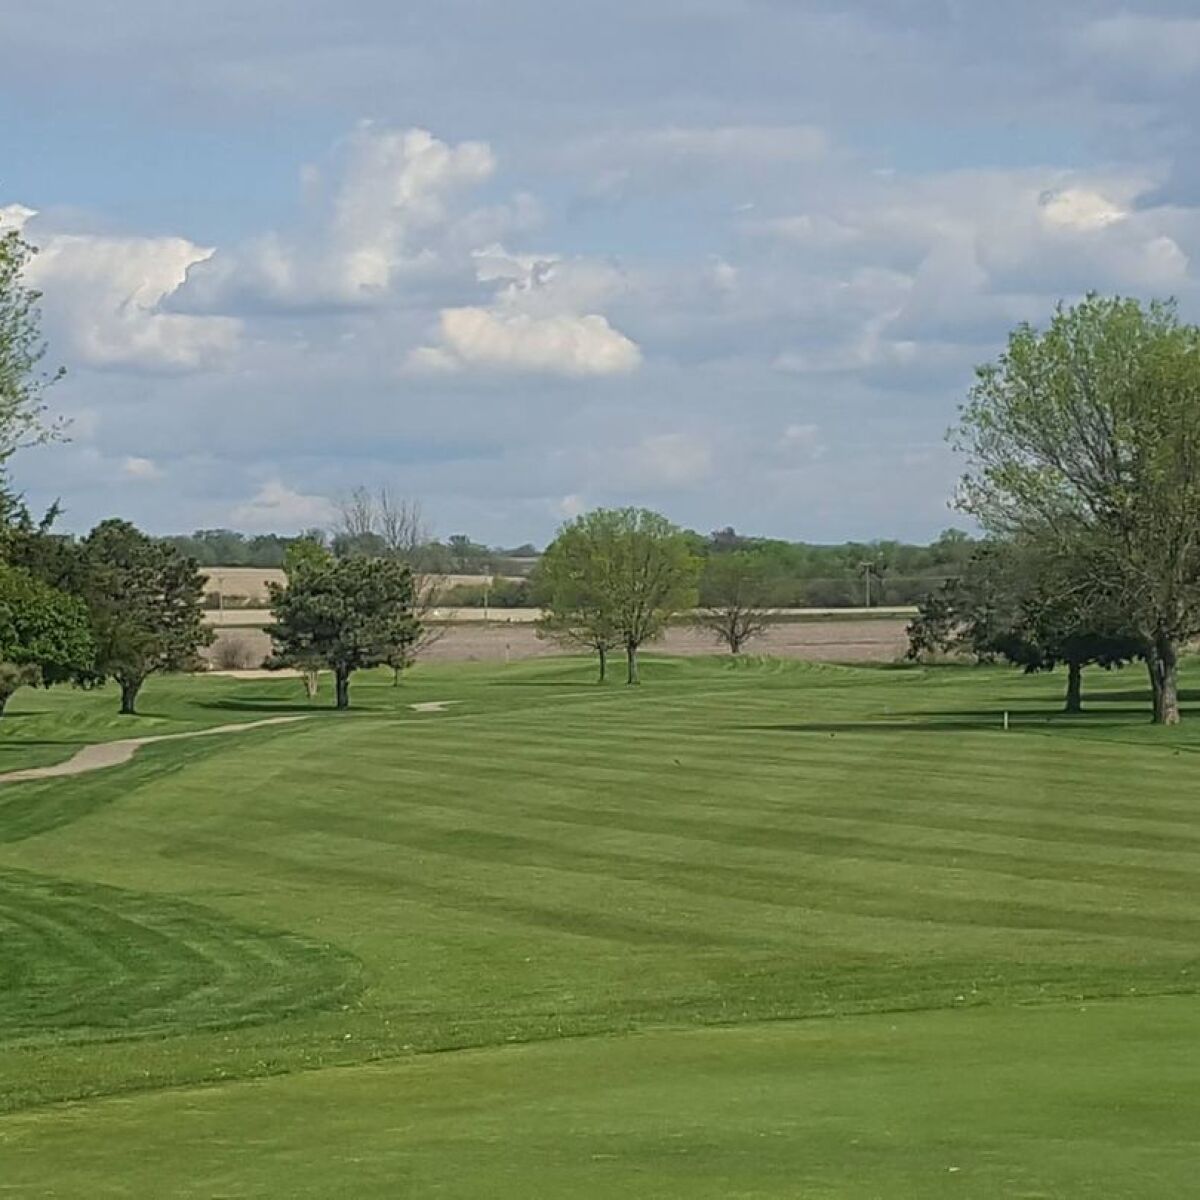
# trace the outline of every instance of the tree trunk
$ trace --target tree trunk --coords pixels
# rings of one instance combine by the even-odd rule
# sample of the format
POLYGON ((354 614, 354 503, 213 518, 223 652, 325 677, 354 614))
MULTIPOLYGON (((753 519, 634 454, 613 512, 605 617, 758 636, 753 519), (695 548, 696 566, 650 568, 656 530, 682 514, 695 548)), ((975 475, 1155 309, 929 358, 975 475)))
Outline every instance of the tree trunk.
POLYGON ((124 680, 120 681, 121 694, 120 711, 121 715, 136 715, 136 700, 143 680, 124 680))
POLYGON ((626 646, 628 673, 627 671, 627 685, 636 685, 640 684, 639 666, 638 659, 638 646, 630 644, 626 646))
POLYGON ((336 695, 335 706, 337 710, 346 710, 349 706, 349 679, 350 673, 346 668, 338 667, 335 671, 335 691, 336 695))
POLYGON ((1147 660, 1153 699, 1153 724, 1171 726, 1179 724, 1180 720, 1177 673, 1178 663, 1177 647, 1172 639, 1159 635, 1153 640, 1147 660))
POLYGON ((607 679, 607 647, 601 646, 597 648, 599 672, 598 683, 605 683, 607 679))
POLYGON ((1082 713, 1082 665, 1072 661, 1068 665, 1068 680, 1065 705, 1065 712, 1070 713, 1082 713))
POLYGON ((303 681, 305 690, 307 697, 310 701, 316 698, 319 688, 319 676, 317 670, 305 670, 303 673, 303 681))
POLYGON ((2 716, 5 710, 7 704, 13 693, 11 692, 2 692, 0 695, 0 716, 2 716))

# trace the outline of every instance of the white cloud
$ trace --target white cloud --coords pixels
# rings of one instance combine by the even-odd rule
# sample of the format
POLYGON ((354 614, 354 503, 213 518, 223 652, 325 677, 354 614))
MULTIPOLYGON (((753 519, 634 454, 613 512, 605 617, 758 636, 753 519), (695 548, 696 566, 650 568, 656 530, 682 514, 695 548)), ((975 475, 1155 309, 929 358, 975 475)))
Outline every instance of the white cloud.
POLYGON ((287 487, 278 478, 263 483, 252 498, 236 506, 229 515, 236 528, 254 532, 293 532, 328 522, 334 516, 334 507, 327 497, 304 494, 287 487))
POLYGON ((425 280, 447 269, 446 255, 474 239, 529 225, 537 216, 536 203, 521 195, 512 204, 461 214, 455 210, 459 197, 488 180, 495 170, 495 155, 486 143, 468 140, 452 146, 423 129, 389 130, 364 121, 342 145, 340 170, 327 186, 319 169, 308 166, 301 175, 311 210, 310 227, 292 236, 272 231, 235 250, 221 252, 191 270, 185 297, 195 308, 216 309, 233 304, 265 304, 291 308, 318 305, 370 306, 384 302, 401 283, 425 280))
POLYGON ((1040 214, 1047 226, 1086 231, 1100 230, 1126 218, 1128 214, 1100 193, 1082 188, 1069 187, 1064 189, 1044 193, 1039 199, 1040 214))
POLYGON ((29 220, 36 216, 36 210, 21 204, 15 203, 0 207, 0 229, 6 232, 10 230, 22 231, 29 220))
POLYGON ((612 375, 630 372, 641 364, 641 351, 633 341, 611 326, 605 315, 586 311, 626 291, 625 276, 613 266, 584 259, 564 260, 557 257, 512 254, 497 243, 473 253, 477 280, 499 287, 491 305, 447 308, 440 312, 438 345, 421 347, 408 356, 411 368, 437 372, 468 368, 555 374, 572 377, 612 375))
POLYGON ((122 461, 121 471, 128 478, 140 481, 151 481, 160 479, 164 477, 164 471, 150 458, 135 456, 128 456, 122 461))
POLYGON ((413 366, 440 369, 467 367, 546 373, 578 377, 626 373, 637 368, 642 358, 637 346, 609 324, 604 316, 564 314, 537 318, 524 313, 497 312, 480 306, 442 310, 440 321, 441 347, 421 347, 409 358, 413 366))
POLYGON ((26 271, 29 282, 43 292, 43 308, 59 342, 73 360, 90 366, 156 370, 195 370, 219 364, 237 347, 241 330, 240 321, 227 317, 190 315, 168 311, 165 307, 184 280, 190 267, 209 258, 214 251, 181 237, 124 237, 42 231, 33 211, 18 205, 5 209, 6 214, 17 213, 27 236, 39 249, 26 271))

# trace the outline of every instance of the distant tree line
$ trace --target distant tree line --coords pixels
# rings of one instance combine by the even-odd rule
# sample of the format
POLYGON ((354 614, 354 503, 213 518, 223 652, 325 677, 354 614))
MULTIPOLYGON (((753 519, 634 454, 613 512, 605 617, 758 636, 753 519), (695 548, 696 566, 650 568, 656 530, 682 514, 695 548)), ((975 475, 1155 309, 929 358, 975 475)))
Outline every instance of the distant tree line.
MULTIPOLYGON (((916 604, 931 588, 960 575, 976 543, 964 532, 950 528, 927 546, 890 540, 824 545, 745 536, 727 527, 705 537, 688 531, 693 552, 704 559, 739 554, 761 565, 769 605, 782 608, 823 607, 903 606, 916 604)), ((202 566, 284 568, 289 546, 299 540, 326 546, 336 557, 383 556, 394 553, 396 541, 379 528, 378 512, 372 516, 387 488, 370 491, 358 488, 342 506, 343 515, 334 530, 313 529, 291 538, 274 534, 249 536, 227 529, 203 530, 163 539, 202 566)), ((459 574, 493 576, 492 584, 453 584, 442 589, 442 603, 458 607, 525 607, 532 603, 529 584, 520 582, 529 575, 541 553, 531 543, 508 549, 484 546, 460 534, 441 542, 427 535, 419 544, 406 541, 406 558, 418 573, 432 578, 459 574)))
MULTIPOLYGON (((162 539, 203 567, 241 567, 284 569, 289 547, 299 541, 323 545, 339 558, 387 556, 396 546, 395 534, 404 532, 394 527, 389 531, 379 527, 381 496, 390 504, 406 505, 411 502, 392 499, 387 487, 374 490, 359 488, 341 502, 338 525, 331 529, 310 529, 294 536, 271 534, 249 535, 225 528, 198 530, 188 535, 173 535, 162 539)), ((527 560, 536 558, 538 551, 529 544, 509 549, 482 545, 459 533, 442 542, 432 538, 422 526, 423 539, 419 545, 405 544, 425 574, 462 575, 518 574, 527 569, 527 560)), ((387 513, 386 520, 391 520, 399 514, 387 513)))

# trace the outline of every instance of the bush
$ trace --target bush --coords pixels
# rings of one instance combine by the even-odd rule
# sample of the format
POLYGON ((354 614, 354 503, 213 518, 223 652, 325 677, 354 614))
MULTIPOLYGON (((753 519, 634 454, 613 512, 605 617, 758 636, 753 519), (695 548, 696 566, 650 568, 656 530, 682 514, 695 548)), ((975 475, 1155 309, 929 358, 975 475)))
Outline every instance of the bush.
POLYGON ((449 588, 439 599, 439 606, 450 607, 484 608, 486 591, 487 606, 499 609, 533 607, 530 581, 526 580, 497 579, 489 589, 477 584, 462 584, 449 588))
POLYGON ((218 637, 212 652, 212 661, 215 667, 222 670, 234 670, 249 669, 259 665, 253 647, 242 637, 218 637))

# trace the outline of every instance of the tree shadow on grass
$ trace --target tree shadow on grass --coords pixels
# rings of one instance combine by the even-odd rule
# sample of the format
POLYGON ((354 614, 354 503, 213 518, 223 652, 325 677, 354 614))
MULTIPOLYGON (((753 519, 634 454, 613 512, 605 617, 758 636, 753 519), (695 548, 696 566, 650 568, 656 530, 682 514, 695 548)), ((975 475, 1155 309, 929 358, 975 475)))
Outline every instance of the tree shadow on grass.
MULTIPOLYGON (((282 702, 277 699, 256 700, 252 698, 212 700, 197 702, 196 707, 211 710, 241 712, 292 714, 301 715, 325 710, 334 711, 332 703, 318 704, 310 704, 301 699, 291 702, 282 702)), ((353 707, 361 710, 370 706, 355 705, 353 707)))
MULTIPOLYGON (((990 710, 985 713, 961 712, 953 715, 921 714, 901 719, 885 718, 874 720, 827 722, 787 722, 741 726, 746 732, 804 734, 834 736, 838 734, 888 734, 901 736, 971 732, 1005 733, 1002 713, 990 710)), ((1064 714, 1060 710, 1049 714, 1010 714, 1010 732, 1019 732, 1058 726, 1065 729, 1092 728, 1123 728, 1129 725, 1129 720, 1103 715, 1089 718, 1087 714, 1064 714)))
MULTIPOLYGON (((922 721, 928 718, 953 720, 954 718, 983 719, 989 718, 1002 724, 1004 711, 1008 711, 1011 723, 1059 720, 1070 723, 1085 723, 1090 721, 1112 719, 1116 716, 1112 710, 1102 711, 1092 708, 1090 699, 1085 701, 1083 711, 1070 713, 1062 706, 1016 707, 1005 709, 1004 705, 1015 701, 1004 701, 993 707, 972 709, 941 709, 917 710, 898 715, 890 714, 879 719, 922 721)), ((1140 708, 1131 708, 1130 713, 1141 712, 1140 708)))
MULTIPOLYGON (((1141 689, 1114 691, 1099 691, 1085 697, 1085 702, 1103 702, 1107 703, 1120 702, 1138 703, 1149 705, 1152 698, 1150 688, 1141 689)), ((1200 689, 1179 689, 1178 697, 1181 704, 1192 702, 1200 702, 1200 689)))
POLYGON ((550 680, 525 680, 521 679, 489 681, 488 686, 508 688, 516 687, 525 688, 531 687, 540 688, 557 688, 591 686, 597 688, 625 686, 614 680, 610 680, 603 684, 595 680, 579 679, 564 679, 550 680))
POLYGON ((0 743, 0 757, 6 754, 19 753, 32 747, 49 746, 59 747, 64 746, 81 747, 87 743, 78 737, 57 739, 50 738, 36 739, 22 739, 14 741, 0 743))

